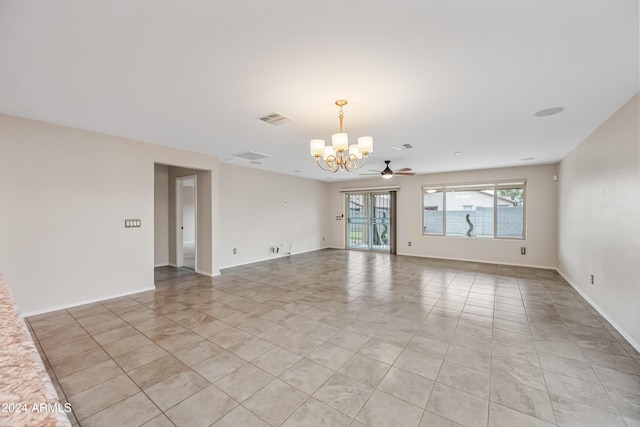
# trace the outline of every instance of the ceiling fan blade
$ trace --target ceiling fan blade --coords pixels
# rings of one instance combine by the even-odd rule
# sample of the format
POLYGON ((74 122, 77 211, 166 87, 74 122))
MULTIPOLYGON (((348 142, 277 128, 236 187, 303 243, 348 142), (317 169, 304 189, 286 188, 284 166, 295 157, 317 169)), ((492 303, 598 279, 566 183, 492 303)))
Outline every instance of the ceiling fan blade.
POLYGON ((394 175, 412 176, 416 175, 416 173, 412 172, 400 172, 396 171, 395 173, 394 171, 394 175))
POLYGON ((413 170, 410 168, 405 167, 405 168, 398 169, 393 172, 407 172, 413 170))
POLYGON ((367 175, 368 176, 380 175, 380 172, 375 172, 377 173, 360 173, 359 175, 363 176, 367 175))
POLYGON ((370 172, 374 172, 381 173, 381 171, 377 170, 369 169, 370 172))

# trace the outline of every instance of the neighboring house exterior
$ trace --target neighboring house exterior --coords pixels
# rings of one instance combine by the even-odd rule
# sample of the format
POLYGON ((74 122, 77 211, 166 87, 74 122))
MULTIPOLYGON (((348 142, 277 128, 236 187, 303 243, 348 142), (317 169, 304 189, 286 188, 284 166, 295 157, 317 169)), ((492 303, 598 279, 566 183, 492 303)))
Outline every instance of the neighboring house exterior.
MULTIPOLYGON (((493 207, 493 196, 492 192, 486 191, 459 191, 457 192, 447 192, 447 198, 446 203, 448 211, 459 211, 476 210, 477 206, 484 207, 493 207)), ((442 210, 442 198, 441 193, 434 193, 430 194, 426 193, 424 196, 424 202, 425 210, 442 210)), ((498 206, 516 206, 517 202, 503 197, 498 196, 498 206)))

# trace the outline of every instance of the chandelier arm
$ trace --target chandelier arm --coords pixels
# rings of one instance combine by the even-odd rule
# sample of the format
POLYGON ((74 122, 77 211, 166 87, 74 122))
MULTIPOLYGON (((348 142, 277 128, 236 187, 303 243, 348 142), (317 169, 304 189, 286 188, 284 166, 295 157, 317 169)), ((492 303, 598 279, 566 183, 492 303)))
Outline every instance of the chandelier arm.
POLYGON ((335 156, 337 155, 329 155, 325 160, 328 168, 333 172, 340 170, 341 166, 341 161, 342 161, 341 157, 339 158, 335 156))
POLYGON ((336 165, 335 164, 335 160, 331 160, 330 162, 329 157, 335 157, 330 155, 326 160, 327 167, 324 167, 320 161, 321 156, 317 156, 316 158, 317 164, 321 169, 330 172, 334 173, 337 172, 338 168, 337 167, 333 167, 332 164, 336 165))
POLYGON ((358 161, 359 159, 354 155, 352 154, 348 156, 348 162, 345 162, 345 169, 348 171, 354 171, 359 169, 363 167, 367 162, 367 155, 363 155, 363 157, 362 161, 358 165, 358 161))

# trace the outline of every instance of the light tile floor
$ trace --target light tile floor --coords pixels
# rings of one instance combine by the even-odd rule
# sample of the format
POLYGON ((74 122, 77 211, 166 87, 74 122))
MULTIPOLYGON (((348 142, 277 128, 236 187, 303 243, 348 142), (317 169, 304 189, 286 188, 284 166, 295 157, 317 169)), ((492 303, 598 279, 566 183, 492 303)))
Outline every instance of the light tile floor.
POLYGON ((156 290, 28 318, 28 324, 60 396, 73 405, 72 421, 82 426, 452 426, 640 426, 640 355, 555 272, 547 270, 331 250, 325 250, 224 270, 220 277, 210 278, 183 269, 165 268, 156 269, 156 290))

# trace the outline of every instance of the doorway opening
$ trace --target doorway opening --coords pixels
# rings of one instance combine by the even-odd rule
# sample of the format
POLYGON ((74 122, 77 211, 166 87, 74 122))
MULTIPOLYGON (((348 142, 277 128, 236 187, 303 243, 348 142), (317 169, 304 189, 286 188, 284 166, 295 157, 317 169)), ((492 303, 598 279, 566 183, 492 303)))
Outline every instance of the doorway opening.
POLYGON ((393 218, 394 212, 391 192, 374 193, 346 193, 346 209, 347 215, 346 228, 346 245, 347 249, 384 252, 391 253, 394 239, 393 226, 393 218))
POLYGON ((197 200, 196 196, 197 192, 197 175, 190 175, 176 178, 176 259, 176 266, 196 270, 197 248, 197 200))

